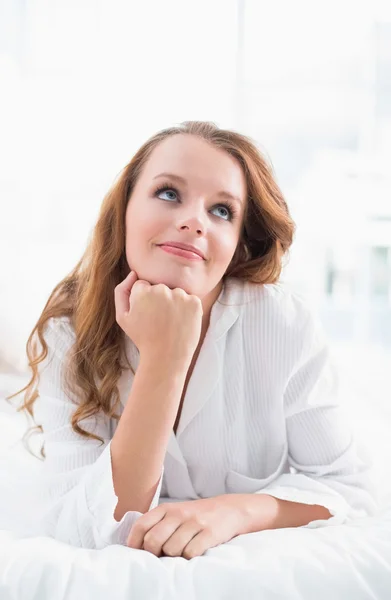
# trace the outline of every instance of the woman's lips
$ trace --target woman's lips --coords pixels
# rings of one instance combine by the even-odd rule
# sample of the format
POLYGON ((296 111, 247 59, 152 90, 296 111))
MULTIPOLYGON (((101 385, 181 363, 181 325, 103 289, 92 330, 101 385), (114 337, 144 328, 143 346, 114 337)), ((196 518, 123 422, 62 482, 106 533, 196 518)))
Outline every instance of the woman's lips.
POLYGON ((191 260, 202 261, 202 257, 197 254, 196 253, 179 248, 173 246, 165 245, 163 245, 165 244, 157 246, 159 247, 166 252, 172 254, 191 260))

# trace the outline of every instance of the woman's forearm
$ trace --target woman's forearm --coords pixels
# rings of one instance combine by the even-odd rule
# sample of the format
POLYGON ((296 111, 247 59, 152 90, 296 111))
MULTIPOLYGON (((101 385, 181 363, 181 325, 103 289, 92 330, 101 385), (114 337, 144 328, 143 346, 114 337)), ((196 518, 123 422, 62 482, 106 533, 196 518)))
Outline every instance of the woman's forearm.
POLYGON ((127 511, 146 512, 156 491, 160 476, 168 442, 175 420, 188 368, 186 365, 176 365, 162 357, 158 360, 141 360, 136 372, 129 397, 119 422, 111 443, 111 454, 114 488, 119 500, 113 516, 118 522, 127 511))
POLYGON ((327 520, 332 516, 328 509, 320 505, 312 505, 283 500, 274 497, 266 494, 248 494, 246 497, 246 533, 256 532, 267 529, 274 529, 304 526, 315 520, 327 520))

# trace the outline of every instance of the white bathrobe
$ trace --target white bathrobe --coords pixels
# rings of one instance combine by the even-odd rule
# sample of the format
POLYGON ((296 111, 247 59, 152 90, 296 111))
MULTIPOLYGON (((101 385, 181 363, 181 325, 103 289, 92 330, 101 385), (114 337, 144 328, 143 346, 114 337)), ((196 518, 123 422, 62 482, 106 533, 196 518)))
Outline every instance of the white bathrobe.
MULTIPOLYGON (((321 325, 301 297, 282 284, 255 285, 228 278, 212 310, 209 327, 187 389, 177 433, 171 432, 159 483, 150 510, 160 503, 210 497, 227 493, 266 493, 282 499, 325 506, 333 515, 331 519, 311 522, 308 527, 328 526, 373 513, 376 509, 376 499, 371 477, 371 462, 357 446, 340 405, 335 373, 321 325)), ((61 378, 64 357, 74 340, 74 333, 67 318, 50 320, 45 336, 49 346, 49 356, 40 366, 39 397, 34 406, 35 421, 43 426, 46 457, 40 478, 36 478, 35 487, 41 512, 34 525, 33 533, 45 534, 74 545, 89 548, 101 548, 111 544, 125 544, 132 525, 142 513, 129 510, 118 523, 113 516, 117 501, 113 486, 110 449, 117 422, 102 415, 83 421, 80 426, 104 438, 104 447, 96 440, 85 440, 73 431, 70 422, 75 407, 63 390, 61 378)), ((133 379, 132 371, 124 370, 118 384, 123 409, 129 396, 133 379)), ((126 337, 126 352, 135 369, 140 355, 131 340, 126 337)))

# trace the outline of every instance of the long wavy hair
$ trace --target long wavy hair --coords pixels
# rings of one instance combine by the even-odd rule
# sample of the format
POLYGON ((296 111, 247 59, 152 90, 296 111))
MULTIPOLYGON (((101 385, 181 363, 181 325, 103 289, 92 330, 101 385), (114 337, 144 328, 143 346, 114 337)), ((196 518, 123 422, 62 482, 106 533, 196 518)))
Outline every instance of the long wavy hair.
MULTIPOLYGON (((23 404, 16 410, 27 411, 34 421, 33 406, 39 394, 39 378, 38 365, 47 357, 48 349, 44 336, 45 325, 51 318, 69 317, 75 333, 75 342, 66 365, 64 380, 77 391, 78 402, 71 420, 72 428, 83 437, 96 439, 104 443, 101 438, 80 428, 79 422, 102 411, 108 417, 121 418, 115 412, 120 402, 117 382, 124 367, 121 363, 124 349, 124 334, 115 319, 114 289, 129 273, 125 252, 125 212, 136 182, 145 164, 155 147, 170 135, 187 134, 198 136, 215 147, 224 150, 236 159, 243 170, 247 185, 247 199, 240 238, 231 262, 223 277, 233 277, 258 284, 276 283, 281 275, 283 257, 292 244, 295 226, 282 193, 273 175, 273 169, 251 139, 234 131, 221 129, 211 122, 185 121, 178 126, 164 129, 147 140, 120 173, 103 200, 97 220, 83 255, 71 272, 54 288, 26 343, 26 351, 32 375, 28 384, 6 400, 25 392, 23 404), (41 353, 37 348, 37 337, 42 347, 41 353)), ((33 430, 43 431, 42 425, 35 425, 24 434, 23 439, 33 430)), ((40 455, 45 458, 44 445, 40 455)))

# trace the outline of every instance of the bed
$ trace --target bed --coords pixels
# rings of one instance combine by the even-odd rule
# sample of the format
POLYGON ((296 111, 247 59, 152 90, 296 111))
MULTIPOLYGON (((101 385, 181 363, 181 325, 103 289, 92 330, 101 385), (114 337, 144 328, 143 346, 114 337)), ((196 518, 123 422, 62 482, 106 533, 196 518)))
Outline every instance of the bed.
MULTIPOLYGON (((304 527, 260 532, 239 536, 227 543, 207 551, 204 556, 189 561, 182 558, 157 557, 145 551, 114 545, 98 550, 76 548, 50 538, 25 535, 25 526, 33 516, 27 495, 23 493, 23 477, 27 471, 31 477, 42 467, 42 463, 27 453, 20 439, 27 422, 25 416, 3 401, 0 416, 0 600, 61 600, 86 597, 101 600, 109 597, 118 600, 141 599, 232 600, 240 598, 266 600, 360 599, 387 600, 391 599, 391 496, 389 487, 384 487, 377 514, 342 525, 329 526, 313 529, 304 527)), ((379 432, 385 418, 380 414, 376 423, 371 412, 371 426, 379 432)), ((37 435, 36 448, 40 445, 37 435)), ((384 480, 388 479, 383 471, 384 480)))

